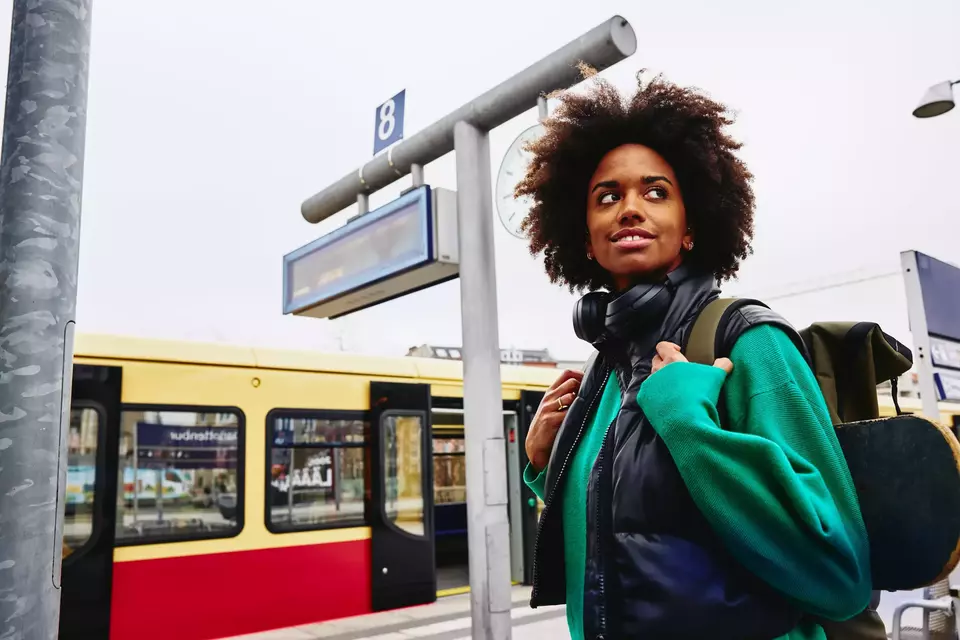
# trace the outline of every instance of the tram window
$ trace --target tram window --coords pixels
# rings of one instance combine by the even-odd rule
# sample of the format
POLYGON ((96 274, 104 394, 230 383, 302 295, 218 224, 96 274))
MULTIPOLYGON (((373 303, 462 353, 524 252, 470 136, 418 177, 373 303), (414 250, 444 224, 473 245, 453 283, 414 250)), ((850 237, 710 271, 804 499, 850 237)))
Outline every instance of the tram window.
POLYGON ((384 482, 385 512, 388 519, 398 528, 408 533, 420 536, 424 535, 424 497, 422 491, 422 462, 421 458, 422 418, 418 416, 389 416, 384 419, 381 432, 385 456, 384 482))
POLYGON ((235 410, 185 410, 172 407, 124 409, 121 422, 120 465, 117 517, 117 542, 121 544, 141 544, 234 536, 242 529, 242 497, 243 493, 242 458, 242 414, 235 410))
POLYGON ((302 411, 273 411, 268 417, 268 449, 269 463, 267 485, 266 525, 269 530, 276 533, 338 527, 362 526, 364 522, 365 465, 366 461, 365 431, 368 427, 363 413, 307 414, 302 411))
POLYGON ((71 408, 68 441, 68 461, 63 538, 63 558, 83 547, 92 534, 94 521, 93 509, 96 498, 95 492, 100 414, 92 408, 71 408))
POLYGON ((445 437, 433 437, 434 499, 435 504, 453 504, 466 502, 465 470, 465 456, 464 439, 460 437, 449 438, 445 437))

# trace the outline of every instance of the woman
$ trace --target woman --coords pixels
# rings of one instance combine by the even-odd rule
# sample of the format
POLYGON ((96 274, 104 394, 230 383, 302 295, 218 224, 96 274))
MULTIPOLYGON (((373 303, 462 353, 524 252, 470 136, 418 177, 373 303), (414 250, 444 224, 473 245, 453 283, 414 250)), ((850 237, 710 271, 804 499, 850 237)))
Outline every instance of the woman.
POLYGON ((596 359, 584 374, 566 371, 545 395, 528 433, 525 481, 545 502, 537 538, 532 606, 565 603, 572 638, 813 640, 826 637, 815 619, 844 620, 863 612, 871 598, 869 548, 856 494, 823 399, 804 357, 773 314, 754 314, 729 356, 710 366, 688 363, 679 348, 701 309, 719 294, 718 283, 733 276, 751 248, 754 204, 750 173, 734 153, 740 146, 724 130, 731 122, 724 106, 695 91, 673 85, 657 77, 627 101, 603 81, 586 94, 565 94, 540 139, 531 144, 532 164, 516 192, 535 201, 525 223, 534 255, 543 252, 549 279, 589 293, 579 302, 573 319, 577 333, 597 348, 596 359))

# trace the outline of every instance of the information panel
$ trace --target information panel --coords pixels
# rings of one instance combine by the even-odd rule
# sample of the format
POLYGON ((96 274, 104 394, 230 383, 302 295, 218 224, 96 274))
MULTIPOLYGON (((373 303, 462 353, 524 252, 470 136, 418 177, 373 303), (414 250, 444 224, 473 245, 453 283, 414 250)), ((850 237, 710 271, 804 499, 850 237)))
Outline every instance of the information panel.
POLYGON ((940 420, 942 414, 938 401, 960 402, 960 268, 917 251, 903 251, 901 255, 911 331, 919 358, 914 361, 918 376, 920 397, 925 416, 933 420, 940 420))
POLYGON ((431 262, 434 258, 430 187, 425 185, 370 213, 355 219, 343 227, 297 250, 284 258, 284 313, 294 313, 323 301, 332 299, 431 262))
POLYGON ((960 268, 956 267, 927 255, 916 252, 917 267, 927 324, 927 334, 960 341, 960 268))

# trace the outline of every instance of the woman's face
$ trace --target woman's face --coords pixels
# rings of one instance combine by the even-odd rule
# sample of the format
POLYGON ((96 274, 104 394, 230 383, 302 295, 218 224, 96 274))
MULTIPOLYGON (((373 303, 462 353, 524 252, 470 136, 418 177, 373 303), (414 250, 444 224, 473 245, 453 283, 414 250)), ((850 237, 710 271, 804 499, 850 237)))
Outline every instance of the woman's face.
POLYGON ((613 149, 603 157, 590 181, 587 206, 588 254, 611 275, 618 290, 625 290, 637 282, 659 278, 676 268, 682 260, 682 249, 689 249, 693 239, 687 227, 685 210, 677 179, 670 165, 652 149, 638 144, 627 144, 613 149))

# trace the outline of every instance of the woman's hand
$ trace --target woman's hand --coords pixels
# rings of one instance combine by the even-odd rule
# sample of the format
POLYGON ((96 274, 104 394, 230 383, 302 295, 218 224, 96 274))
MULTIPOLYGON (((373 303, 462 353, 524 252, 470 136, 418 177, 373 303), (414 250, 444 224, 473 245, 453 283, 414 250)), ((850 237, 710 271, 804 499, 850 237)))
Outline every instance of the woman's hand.
MULTIPOLYGON (((678 345, 670 342, 660 342, 656 348, 656 354, 652 361, 651 375, 670 364, 676 362, 688 362, 678 345)), ((728 376, 733 370, 733 362, 727 358, 719 358, 714 362, 714 366, 724 370, 728 376)))
POLYGON ((568 408, 576 398, 583 375, 581 371, 565 370, 546 392, 532 421, 526 437, 525 450, 532 467, 539 473, 547 466, 555 438, 568 408))

